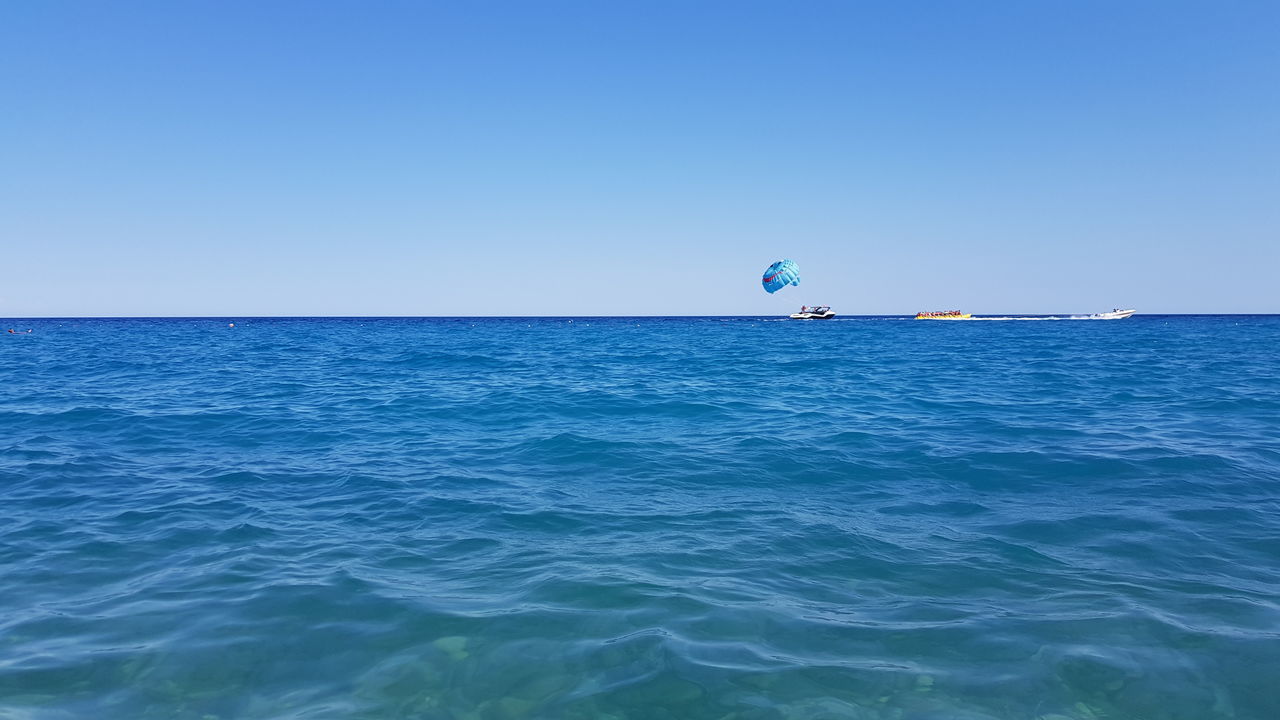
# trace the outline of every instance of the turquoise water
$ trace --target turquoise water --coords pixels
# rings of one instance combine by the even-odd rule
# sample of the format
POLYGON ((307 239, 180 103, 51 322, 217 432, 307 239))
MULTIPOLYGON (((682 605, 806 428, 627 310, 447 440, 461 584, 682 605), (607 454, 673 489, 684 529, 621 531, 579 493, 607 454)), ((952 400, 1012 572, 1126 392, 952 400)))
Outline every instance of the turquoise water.
POLYGON ((1280 717, 1280 317, 1139 317, 1120 322, 921 322, 883 317, 800 323, 745 319, 235 319, 93 320, 5 321, 36 332, 0 339, 0 719, 102 718, 749 719, 981 720, 1268 719, 1280 717))

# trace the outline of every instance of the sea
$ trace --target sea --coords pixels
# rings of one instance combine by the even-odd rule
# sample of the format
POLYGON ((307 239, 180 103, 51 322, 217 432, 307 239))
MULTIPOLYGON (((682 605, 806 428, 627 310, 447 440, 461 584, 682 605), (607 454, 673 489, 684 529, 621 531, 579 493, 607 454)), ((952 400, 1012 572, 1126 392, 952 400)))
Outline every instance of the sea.
POLYGON ((4 720, 123 719, 734 720, 1273 720, 1280 717, 1280 316, 1138 316, 1122 321, 922 322, 900 317, 847 317, 809 322, 761 318, 217 318, 4 320, 0 336, 0 717, 4 720))

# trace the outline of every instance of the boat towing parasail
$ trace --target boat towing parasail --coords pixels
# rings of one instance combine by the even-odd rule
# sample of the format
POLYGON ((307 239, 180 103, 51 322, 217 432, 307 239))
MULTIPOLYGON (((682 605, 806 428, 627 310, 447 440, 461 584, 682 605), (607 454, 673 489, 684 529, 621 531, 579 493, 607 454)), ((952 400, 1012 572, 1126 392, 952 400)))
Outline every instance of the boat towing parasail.
POLYGON ((802 306, 801 311, 790 315, 790 319, 829 319, 835 316, 835 313, 831 310, 829 306, 802 306))
POLYGON ((1105 320, 1124 319, 1130 317, 1136 312, 1135 309, 1117 309, 1107 312, 1093 314, 1088 317, 1091 319, 1101 319, 1105 320))

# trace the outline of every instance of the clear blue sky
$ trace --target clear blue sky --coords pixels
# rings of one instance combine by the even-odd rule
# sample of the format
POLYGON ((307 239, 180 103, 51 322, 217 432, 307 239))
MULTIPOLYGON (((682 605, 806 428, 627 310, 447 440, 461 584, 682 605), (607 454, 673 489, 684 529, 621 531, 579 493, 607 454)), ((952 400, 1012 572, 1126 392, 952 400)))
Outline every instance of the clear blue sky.
POLYGON ((1129 305, 1150 312, 1280 312, 1280 3, 1221 0, 937 2, 564 1, 356 2, 47 2, 0 4, 0 316, 376 314, 772 314, 819 302, 851 314, 959 308, 976 312, 1084 312, 1129 305), (804 285, 769 296, 758 283, 765 266, 786 256, 800 263, 804 285))

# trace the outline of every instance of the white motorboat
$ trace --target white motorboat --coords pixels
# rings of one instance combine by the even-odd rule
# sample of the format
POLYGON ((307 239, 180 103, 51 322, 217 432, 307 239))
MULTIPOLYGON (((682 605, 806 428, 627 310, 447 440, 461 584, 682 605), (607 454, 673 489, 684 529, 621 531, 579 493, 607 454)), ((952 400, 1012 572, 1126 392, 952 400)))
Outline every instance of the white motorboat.
POLYGON ((835 313, 831 310, 829 306, 803 306, 801 311, 790 315, 790 319, 829 319, 835 316, 835 313))
POLYGON ((1094 314, 1089 316, 1092 319, 1101 319, 1105 320, 1124 319, 1130 317, 1135 313, 1135 309, 1113 309, 1112 311, 1094 314))

